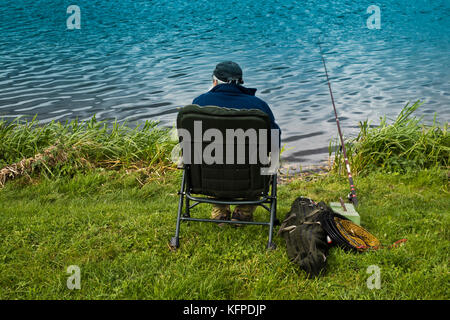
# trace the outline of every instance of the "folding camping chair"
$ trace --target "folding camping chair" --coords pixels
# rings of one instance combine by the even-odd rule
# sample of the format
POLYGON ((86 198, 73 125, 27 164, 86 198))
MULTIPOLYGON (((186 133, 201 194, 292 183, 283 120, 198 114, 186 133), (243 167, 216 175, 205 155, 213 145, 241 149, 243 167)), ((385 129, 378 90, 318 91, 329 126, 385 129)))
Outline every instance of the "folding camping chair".
POLYGON ((183 174, 180 191, 175 235, 170 242, 171 248, 179 248, 180 221, 227 223, 236 223, 248 225, 265 225, 269 227, 268 249, 275 249, 276 246, 272 239, 274 225, 279 223, 276 217, 277 193, 277 177, 276 172, 263 175, 261 169, 270 167, 271 138, 270 125, 270 119, 266 113, 255 109, 229 109, 212 106, 202 107, 195 105, 189 105, 180 109, 177 118, 177 125, 178 133, 183 152, 183 174), (202 203, 225 205, 255 205, 263 207, 271 214, 268 222, 222 220, 195 218, 191 217, 191 209, 202 203), (210 154, 215 157, 214 161, 204 159, 209 144, 213 141, 211 133, 214 133, 214 141, 219 147, 210 154), (229 140, 230 128, 233 133, 248 133, 247 137, 240 140, 234 136, 229 140), (248 129, 255 130, 251 132, 260 133, 264 130, 267 134, 258 136, 256 146, 255 141, 251 139, 251 133, 248 129), (218 139, 216 135, 222 135, 222 140, 218 139), (255 161, 255 151, 259 156, 255 161), (261 161, 263 155, 267 161, 261 161))

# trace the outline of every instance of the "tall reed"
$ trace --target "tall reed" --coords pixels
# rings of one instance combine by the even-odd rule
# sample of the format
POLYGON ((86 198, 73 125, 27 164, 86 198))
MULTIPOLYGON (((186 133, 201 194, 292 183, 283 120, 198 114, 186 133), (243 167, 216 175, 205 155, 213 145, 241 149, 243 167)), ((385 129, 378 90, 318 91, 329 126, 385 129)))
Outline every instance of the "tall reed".
POLYGON ((42 125, 34 118, 30 121, 23 120, 18 118, 11 122, 0 120, 0 169, 10 164, 35 155, 44 151, 51 146, 55 146, 55 152, 64 152, 66 159, 65 164, 55 169, 69 170, 87 166, 119 167, 142 166, 149 166, 159 164, 169 165, 170 161, 170 153, 175 143, 170 138, 169 129, 157 126, 157 122, 150 121, 131 127, 126 123, 121 124, 116 121, 110 124, 105 121, 99 121, 94 117, 87 121, 67 121, 62 123, 53 121, 47 124, 42 125))
MULTIPOLYGON (((450 156, 450 137, 448 133, 448 122, 442 125, 437 121, 435 115, 432 125, 426 125, 422 123, 422 117, 411 116, 423 103, 416 101, 412 106, 408 103, 401 111, 393 123, 388 124, 386 117, 381 118, 380 125, 372 128, 368 120, 359 123, 360 131, 357 137, 346 141, 347 154, 354 174, 380 170, 386 172, 403 172, 434 167, 448 167, 450 156)), ((330 157, 333 152, 335 156, 332 169, 338 172, 343 165, 343 155, 338 140, 333 140, 330 144, 329 149, 330 157)))

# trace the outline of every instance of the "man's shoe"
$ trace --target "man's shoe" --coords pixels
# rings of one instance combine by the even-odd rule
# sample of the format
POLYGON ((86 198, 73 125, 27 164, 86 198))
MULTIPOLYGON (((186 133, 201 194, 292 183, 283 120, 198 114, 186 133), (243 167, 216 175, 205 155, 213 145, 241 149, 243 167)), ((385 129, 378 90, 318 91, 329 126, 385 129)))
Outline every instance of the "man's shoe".
MULTIPOLYGON (((229 208, 218 206, 214 206, 212 212, 212 219, 217 220, 230 220, 230 217, 231 213, 229 208)), ((220 227, 222 227, 226 224, 224 223, 218 223, 219 228, 220 227)))
MULTIPOLYGON (((231 221, 244 221, 248 222, 253 221, 253 215, 252 213, 244 212, 246 210, 242 210, 238 208, 235 208, 231 218, 231 221)), ((244 224, 233 224, 237 227, 244 226, 244 224)))

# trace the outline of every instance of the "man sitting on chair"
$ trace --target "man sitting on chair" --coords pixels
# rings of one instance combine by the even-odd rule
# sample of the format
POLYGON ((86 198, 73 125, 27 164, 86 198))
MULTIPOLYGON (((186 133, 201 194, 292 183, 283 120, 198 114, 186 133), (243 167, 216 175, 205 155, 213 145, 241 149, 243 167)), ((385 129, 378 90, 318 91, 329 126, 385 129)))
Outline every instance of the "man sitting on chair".
MULTIPOLYGON (((252 88, 247 88, 241 85, 244 83, 242 70, 237 63, 230 61, 225 61, 218 64, 213 72, 212 81, 213 87, 207 92, 199 96, 193 100, 193 104, 201 106, 215 106, 236 109, 258 109, 269 115, 271 122, 271 129, 277 129, 281 131, 279 127, 276 123, 272 111, 266 102, 255 96, 256 89, 252 88)), ((212 219, 225 220, 229 220, 231 216, 232 221, 252 221, 256 206, 252 205, 238 205, 234 210, 232 216, 229 205, 213 205, 212 215, 212 219)))

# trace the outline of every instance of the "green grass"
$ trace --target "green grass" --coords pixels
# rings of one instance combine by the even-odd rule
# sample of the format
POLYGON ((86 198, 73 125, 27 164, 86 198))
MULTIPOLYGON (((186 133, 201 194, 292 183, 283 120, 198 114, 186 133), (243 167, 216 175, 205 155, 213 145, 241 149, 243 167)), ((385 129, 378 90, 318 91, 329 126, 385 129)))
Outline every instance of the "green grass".
MULTIPOLYGON (((360 203, 358 209, 364 226, 382 241, 386 248, 361 254, 334 248, 329 252, 327 272, 317 279, 308 279, 305 273, 288 260, 283 239, 274 237, 279 249, 267 252, 267 227, 256 226, 220 228, 213 224, 181 223, 181 248, 176 251, 169 250, 168 241, 174 235, 178 197, 177 193, 181 178, 180 171, 173 170, 169 160, 174 143, 167 129, 160 129, 152 121, 133 128, 125 124, 99 122, 93 117, 90 121, 42 124, 17 120, 10 122, 0 121, 0 169, 55 146, 57 156, 44 158, 20 174, 1 171, 6 182, 0 193, 0 299, 372 299, 449 299, 448 270, 450 196, 448 190, 448 139, 447 126, 424 127, 415 119, 409 118, 416 105, 405 109, 393 125, 382 124, 379 128, 370 129, 367 121, 362 127, 361 138, 350 146, 353 165, 360 161, 360 175, 355 177, 360 203), (81 290, 69 290, 66 285, 70 265, 79 265, 81 272, 81 290), (381 289, 367 289, 367 267, 377 265, 381 270, 381 289), (403 237, 409 239, 404 246, 394 249, 386 247, 403 237), (383 153, 389 140, 389 156, 369 156, 383 153), (365 151, 370 159, 366 164, 361 157, 365 151)), ((283 219, 295 197, 304 196, 328 202, 337 200, 348 193, 348 182, 335 171, 327 175, 313 175, 279 186, 278 218, 283 219)), ((199 205, 191 212, 194 217, 208 217, 211 209, 208 205, 199 205)), ((267 219, 267 213, 261 208, 254 214, 257 220, 267 219)))
POLYGON ((42 163, 34 166, 33 170, 50 176, 71 174, 87 168, 96 167, 118 168, 145 167, 160 165, 168 165, 170 161, 170 153, 175 143, 170 137, 169 129, 157 127, 157 122, 147 121, 134 127, 126 123, 120 124, 116 121, 109 123, 102 121, 97 121, 94 115, 89 121, 81 121, 75 120, 62 123, 53 121, 47 124, 41 124, 34 118, 30 121, 23 120, 18 118, 11 122, 0 119, 0 168, 30 157, 42 152, 50 146, 57 146, 57 153, 64 153, 66 161, 51 168, 42 163))
MULTIPOLYGON (((61 176, 50 179, 42 175, 30 181, 26 176, 9 182, 0 191, 0 299, 446 299, 450 298, 448 269, 450 200, 447 173, 439 170, 423 170, 400 175, 375 173, 356 178, 360 203, 358 210, 364 226, 381 240, 385 246, 406 237, 409 241, 402 247, 362 253, 345 252, 337 248, 330 249, 327 272, 317 279, 307 279, 306 274, 288 260, 282 238, 274 237, 279 249, 272 251, 266 251, 267 228, 256 226, 219 228, 215 225, 203 223, 181 223, 181 248, 176 251, 169 251, 168 241, 174 235, 180 171, 168 172, 160 178, 144 177, 142 172, 98 168, 68 176, 61 176), (81 290, 68 290, 66 268, 71 265, 78 265, 81 270, 81 290), (367 289, 366 282, 369 275, 366 271, 371 264, 381 267, 381 289, 367 289), (151 181, 142 185, 141 181, 151 181)), ((283 219, 295 197, 302 195, 325 201, 334 201, 348 192, 345 178, 331 174, 324 177, 309 176, 309 181, 299 180, 279 187, 278 217, 283 219)), ((209 205, 200 205, 193 210, 192 214, 199 217, 207 217, 210 209, 209 205)), ((266 218, 265 212, 259 208, 256 213, 256 219, 266 218)))
MULTIPOLYGON (((448 168, 450 164, 450 136, 448 130, 448 123, 440 124, 435 117, 431 125, 422 124, 422 118, 418 118, 412 115, 422 104, 419 100, 411 105, 407 104, 392 123, 388 124, 386 117, 382 118, 379 126, 372 128, 368 120, 360 123, 360 131, 357 137, 346 142, 347 154, 353 173, 363 174, 376 171, 389 172, 404 172, 437 167, 448 168)), ((341 170, 344 164, 342 151, 339 143, 331 141, 330 146, 330 154, 335 152, 335 160, 333 168, 335 172, 341 170)))

